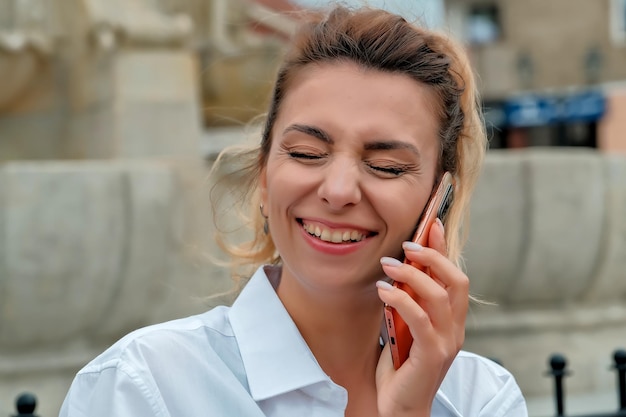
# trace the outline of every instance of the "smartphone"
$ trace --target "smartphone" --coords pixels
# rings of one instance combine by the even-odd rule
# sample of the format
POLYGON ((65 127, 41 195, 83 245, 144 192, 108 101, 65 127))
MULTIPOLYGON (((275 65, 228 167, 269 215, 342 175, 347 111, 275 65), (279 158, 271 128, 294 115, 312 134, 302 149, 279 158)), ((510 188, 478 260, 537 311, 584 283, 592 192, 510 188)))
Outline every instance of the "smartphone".
MULTIPOLYGON (((445 224, 446 218, 454 197, 454 181, 452 176, 449 172, 445 172, 430 198, 418 221, 417 228, 411 241, 418 243, 423 246, 427 246, 429 232, 431 227, 438 217, 445 224)), ((408 326, 392 306, 384 305, 384 313, 385 327, 387 331, 387 338, 390 345, 393 363, 396 370, 401 366, 408 357, 413 340, 408 326)), ((411 297, 415 299, 416 295, 410 287, 406 284, 394 281, 392 285, 407 292, 411 297)), ((427 268, 405 259, 404 262, 412 265, 428 274, 430 273, 427 268)))

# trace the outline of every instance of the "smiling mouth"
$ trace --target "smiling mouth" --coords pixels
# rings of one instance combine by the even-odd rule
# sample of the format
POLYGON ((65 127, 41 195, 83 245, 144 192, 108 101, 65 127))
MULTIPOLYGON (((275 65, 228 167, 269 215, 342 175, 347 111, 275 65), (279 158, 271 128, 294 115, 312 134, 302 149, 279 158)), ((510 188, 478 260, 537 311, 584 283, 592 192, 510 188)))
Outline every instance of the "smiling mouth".
POLYGON ((352 243, 359 242, 370 236, 377 234, 375 233, 370 233, 352 229, 332 229, 324 227, 318 224, 310 224, 305 222, 301 219, 298 219, 298 221, 309 235, 313 236, 323 241, 333 243, 352 243))

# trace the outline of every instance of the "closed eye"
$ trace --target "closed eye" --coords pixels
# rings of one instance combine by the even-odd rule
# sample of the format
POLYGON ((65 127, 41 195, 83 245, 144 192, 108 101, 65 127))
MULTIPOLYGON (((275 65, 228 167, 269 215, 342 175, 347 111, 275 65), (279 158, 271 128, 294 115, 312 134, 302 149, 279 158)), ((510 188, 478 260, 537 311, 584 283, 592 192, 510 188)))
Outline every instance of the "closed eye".
POLYGON ((320 159, 327 155, 323 154, 318 154, 308 153, 296 152, 292 151, 288 153, 291 158, 298 159, 311 160, 315 160, 320 159))
POLYGON ((405 172, 406 171, 402 168, 393 167, 389 167, 369 166, 374 170, 379 171, 385 173, 391 174, 397 176, 405 172))
POLYGON ((397 177, 403 175, 411 169, 409 166, 401 165, 378 165, 370 163, 366 163, 367 167, 377 173, 377 174, 381 174, 388 177, 397 177))

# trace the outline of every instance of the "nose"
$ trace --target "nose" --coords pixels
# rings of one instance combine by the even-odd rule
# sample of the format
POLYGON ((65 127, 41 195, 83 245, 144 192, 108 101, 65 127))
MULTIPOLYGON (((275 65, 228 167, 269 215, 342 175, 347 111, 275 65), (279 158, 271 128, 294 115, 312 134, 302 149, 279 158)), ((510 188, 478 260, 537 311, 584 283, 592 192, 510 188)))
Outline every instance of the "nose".
POLYGON ((318 195, 326 204, 331 209, 337 211, 349 206, 357 204, 361 199, 360 176, 360 172, 358 164, 348 159, 338 158, 328 165, 324 173, 323 179, 318 189, 318 195))

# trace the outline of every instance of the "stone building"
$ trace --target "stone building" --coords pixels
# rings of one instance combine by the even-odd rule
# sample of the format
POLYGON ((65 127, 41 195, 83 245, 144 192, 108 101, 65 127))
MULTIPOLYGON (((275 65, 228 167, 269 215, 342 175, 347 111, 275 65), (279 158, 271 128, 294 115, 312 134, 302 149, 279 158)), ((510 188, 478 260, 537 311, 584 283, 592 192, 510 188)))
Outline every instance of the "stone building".
POLYGON ((479 77, 488 120, 494 127, 492 146, 497 147, 512 147, 534 145, 578 145, 596 147, 612 151, 626 151, 626 139, 621 135, 626 107, 626 88, 622 83, 626 78, 626 3, 622 0, 553 0, 549 1, 533 0, 524 1, 496 0, 446 0, 447 18, 451 30, 467 39, 479 77))

